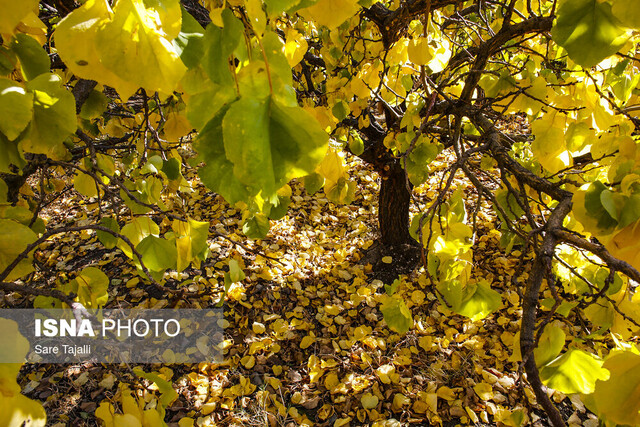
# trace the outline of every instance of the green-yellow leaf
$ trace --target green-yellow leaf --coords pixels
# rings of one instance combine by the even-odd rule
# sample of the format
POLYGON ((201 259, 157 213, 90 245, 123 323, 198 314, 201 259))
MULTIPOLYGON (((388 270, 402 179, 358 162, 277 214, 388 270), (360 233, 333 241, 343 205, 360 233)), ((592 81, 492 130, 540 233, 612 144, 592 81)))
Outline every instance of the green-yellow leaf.
POLYGON ((628 351, 612 354, 604 363, 603 368, 609 370, 610 376, 608 380, 601 379, 596 382, 593 398, 597 408, 597 413, 607 420, 622 425, 640 425, 640 355, 628 351))
POLYGON ((595 358, 594 356, 583 351, 572 348, 552 362, 540 370, 540 376, 543 383, 549 387, 566 394, 579 393, 588 394, 594 392, 596 380, 605 380, 610 377, 607 369, 603 368, 603 362, 595 358))
POLYGON ((401 298, 395 297, 387 297, 381 307, 381 311, 388 326, 393 330, 401 334, 407 333, 413 325, 413 321, 411 312, 406 305, 406 304, 401 298))
POLYGON ((543 332, 534 351, 535 358, 537 366, 543 366, 550 362, 558 356, 564 347, 566 335, 561 328, 550 325, 548 325, 543 332))
MULTIPOLYGON (((36 234, 29 228, 15 221, 7 219, 0 219, 0 271, 2 271, 11 264, 18 255, 26 249, 28 245, 34 242, 37 238, 36 234)), ((33 271, 33 267, 27 256, 26 258, 19 262, 6 279, 6 281, 13 281, 33 271)))
MULTIPOLYGON (((150 217, 142 216, 133 219, 133 220, 122 227, 121 234, 128 238, 134 247, 146 237, 150 235, 159 235, 159 227, 150 217)), ((129 245, 120 239, 118 242, 118 246, 129 258, 133 257, 131 249, 129 245)))
POLYGON ((108 302, 108 293, 109 279, 102 271, 95 267, 87 267, 81 271, 74 281, 75 288, 74 290, 77 295, 76 299, 86 307, 89 308, 101 308, 108 302))
POLYGON ((569 55, 576 63, 585 67, 592 67, 608 56, 613 54, 624 45, 628 37, 624 29, 618 26, 618 21, 611 11, 611 3, 595 0, 568 0, 560 4, 557 14, 558 18, 551 32, 554 41, 567 50, 569 55))
POLYGON ((148 235, 135 247, 142 257, 142 261, 149 270, 157 272, 172 268, 175 268, 177 260, 177 249, 173 241, 151 235, 148 235))
POLYGON ((55 159, 62 159, 67 155, 67 151, 62 142, 77 130, 77 122, 74 96, 62 86, 60 77, 54 74, 43 74, 27 83, 27 88, 34 93, 33 119, 25 136, 20 142, 20 146, 24 151, 39 154, 44 154, 55 159))
POLYGON ((0 79, 0 131, 11 141, 16 139, 24 130, 32 119, 33 109, 33 95, 26 92, 24 88, 18 84, 8 79, 0 79))
POLYGON ((11 44, 11 48, 20 61, 23 76, 28 80, 32 80, 42 74, 49 72, 50 64, 50 60, 48 55, 40 44, 31 36, 24 34, 17 34, 11 44))

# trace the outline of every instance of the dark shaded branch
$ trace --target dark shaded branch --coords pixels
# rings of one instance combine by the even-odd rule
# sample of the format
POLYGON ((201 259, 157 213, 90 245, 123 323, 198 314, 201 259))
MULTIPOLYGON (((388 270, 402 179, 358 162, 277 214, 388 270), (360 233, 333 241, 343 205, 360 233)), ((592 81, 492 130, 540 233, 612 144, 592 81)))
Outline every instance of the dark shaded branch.
POLYGON ((197 0, 180 0, 180 2, 187 12, 205 29, 211 21, 208 10, 197 0))
POLYGON ((445 7, 449 5, 458 4, 459 0, 409 0, 404 2, 395 10, 390 10, 380 2, 374 4, 370 7, 364 9, 364 15, 376 24, 382 36, 385 48, 389 48, 394 43, 406 34, 409 23, 417 17, 427 12, 427 9, 433 10, 445 7))
POLYGON ((536 256, 523 298, 523 315, 521 323, 521 330, 520 347, 527 378, 534 392, 539 403, 548 415, 553 426, 558 427, 566 425, 560 413, 547 394, 540 378, 533 351, 536 345, 535 333, 539 295, 543 280, 551 269, 552 261, 558 241, 555 231, 561 229, 563 221, 570 211, 572 206, 570 195, 561 201, 553 211, 544 227, 544 237, 540 248, 536 256))

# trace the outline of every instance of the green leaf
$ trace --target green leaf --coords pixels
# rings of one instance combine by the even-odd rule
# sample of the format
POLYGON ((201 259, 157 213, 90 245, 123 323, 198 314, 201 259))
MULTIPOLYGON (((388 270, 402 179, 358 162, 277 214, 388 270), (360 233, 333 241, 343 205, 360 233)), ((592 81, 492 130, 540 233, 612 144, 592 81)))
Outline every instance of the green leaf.
POLYGON ((251 194, 247 186, 240 182, 234 173, 234 166, 226 157, 223 139, 222 120, 228 108, 225 108, 214 117, 205 127, 200 133, 196 142, 195 147, 199 154, 197 161, 204 161, 206 164, 198 169, 198 174, 205 186, 221 195, 228 203, 233 204, 239 201, 249 200, 251 194))
POLYGON ((33 216, 33 212, 26 208, 19 206, 0 206, 0 218, 14 220, 22 224, 22 225, 29 226, 30 223, 33 216))
POLYGON ((624 29, 618 26, 618 22, 611 11, 611 3, 595 0, 568 0, 560 4, 557 14, 557 20, 551 32, 554 42, 566 49, 572 60, 582 66, 588 68, 594 66, 607 57, 617 52, 625 43, 628 37, 624 29))
POLYGON ((315 172, 305 176, 303 179, 306 192, 310 195, 314 194, 321 189, 324 184, 324 178, 319 174, 315 172))
POLYGON ((607 188, 601 181, 596 181, 591 183, 585 195, 584 207, 586 208, 588 214, 597 220, 597 226, 604 230, 611 229, 617 225, 616 219, 610 215, 603 205, 601 195, 607 188))
POLYGON ((204 222, 193 220, 188 220, 190 231, 192 249, 192 253, 194 257, 198 257, 203 260, 205 259, 209 249, 207 242, 209 234, 209 222, 204 222))
POLYGON ((239 282, 245 279, 245 277, 246 277, 244 272, 240 267, 237 260, 233 259, 231 259, 228 264, 229 266, 229 277, 232 283, 239 282))
POLYGON ((610 371, 610 379, 602 378, 595 383, 595 390, 592 397, 597 409, 596 413, 608 421, 621 425, 635 426, 640 425, 640 355, 627 351, 613 353, 604 363, 603 368, 610 371))
MULTIPOLYGON (((118 241, 118 238, 108 232, 97 230, 96 233, 98 239, 107 249, 111 249, 115 247, 118 241)), ((109 217, 105 217, 101 219, 99 224, 117 233, 121 232, 118 222, 113 218, 109 217)))
POLYGON ((429 170, 427 166, 434 160, 442 149, 441 145, 424 141, 416 145, 416 146, 407 158, 406 167, 409 178, 413 185, 418 186, 426 181, 429 175, 429 170))
POLYGON ((205 51, 204 40, 204 30, 200 24, 181 6, 182 18, 182 27, 179 34, 173 41, 176 50, 180 55, 182 62, 189 68, 193 68, 199 65, 205 51))
POLYGON ((189 121, 196 129, 200 130, 222 111, 226 111, 229 105, 238 98, 233 85, 216 85, 201 92, 191 95, 187 107, 186 114, 189 121))
MULTIPOLYGON (((2 271, 10 265, 20 253, 24 251, 28 245, 34 242, 37 238, 36 234, 29 228, 15 221, 7 219, 0 219, 0 271, 2 271)), ((28 256, 26 258, 19 262, 6 279, 6 281, 12 281, 22 277, 34 270, 28 256)))
POLYGON ((341 204, 350 204, 355 198, 356 183, 354 181, 348 180, 343 177, 340 177, 337 182, 325 182, 325 193, 330 201, 341 204))
POLYGON ((339 100, 333 106, 331 111, 333 115, 338 121, 342 121, 343 120, 348 116, 350 112, 349 107, 347 103, 341 100, 339 100))
POLYGON ((0 46, 0 76, 6 76, 10 74, 14 69, 16 65, 17 58, 14 52, 5 46, 0 46))
POLYGON ((534 350, 535 361, 538 367, 545 365, 555 359, 560 353, 564 347, 566 335, 561 328, 550 325, 546 326, 541 336, 537 346, 534 350))
MULTIPOLYGON (((8 191, 8 187, 5 181, 1 179, 0 180, 0 204, 3 204, 7 202, 8 191)), ((0 150, 2 149, 0 143, 0 150)), ((2 168, 0 168, 1 172, 2 168)))
POLYGON ((612 218, 617 220, 624 205, 625 201, 625 197, 619 194, 617 194, 609 190, 605 190, 600 193, 600 200, 602 205, 606 211, 612 218))
POLYGON ((273 220, 278 220, 282 218, 286 215, 288 208, 291 202, 291 198, 289 197, 277 196, 277 203, 271 205, 268 215, 269 218, 273 220))
POLYGON ((354 155, 359 156, 364 152, 364 143, 362 139, 359 135, 355 134, 357 135, 350 135, 349 137, 349 141, 348 145, 349 149, 354 155))
POLYGON ((44 154, 55 159, 61 159, 67 155, 67 151, 62 142, 76 131, 77 124, 75 100, 72 94, 62 86, 59 76, 52 74, 44 74, 29 82, 26 87, 34 93, 33 119, 29 127, 28 132, 20 143, 23 150, 30 153, 44 154))
POLYGON ((90 120, 101 116, 105 111, 108 105, 109 101, 106 95, 100 91, 96 90, 92 90, 86 100, 82 106, 79 116, 86 120, 90 120))
POLYGON ((251 239, 264 239, 267 235, 270 227, 269 218, 265 215, 261 213, 257 213, 247 219, 243 225, 243 233, 251 239))
MULTIPOLYGON (((291 68, 284 54, 284 43, 277 34, 271 31, 267 31, 264 36, 262 42, 269 66, 272 80, 277 78, 286 85, 291 86, 293 85, 291 68)), ((273 93, 277 94, 281 91, 277 90, 273 93)))
POLYGON ((0 130, 10 141, 14 140, 25 130, 32 118, 33 112, 33 95, 29 93, 20 85, 8 79, 0 79, 0 130))
POLYGON ((213 82, 221 85, 233 84, 233 78, 230 70, 229 61, 230 57, 242 39, 244 28, 242 23, 235 17, 230 9, 225 9, 222 13, 224 27, 220 28, 214 25, 209 25, 206 30, 203 41, 207 51, 202 59, 202 66, 213 82))
POLYGON ((225 155, 234 166, 234 174, 240 182, 249 187, 253 194, 257 194, 261 188, 266 196, 272 194, 282 185, 277 185, 269 136, 269 103, 267 99, 242 98, 232 105, 223 120, 223 130, 225 155))
POLYGON ((609 376, 608 371, 602 367, 603 362, 597 359, 592 355, 583 351, 572 348, 552 362, 540 370, 540 376, 543 383, 549 387, 566 394, 581 393, 588 394, 593 392, 597 380, 606 380, 609 376))
POLYGON ((637 221, 640 217, 640 195, 636 195, 634 194, 628 198, 622 209, 620 214, 620 218, 619 227, 623 228, 637 221))
POLYGON ((401 334, 408 332, 413 325, 413 321, 411 313, 406 304, 400 297, 386 297, 380 309, 388 326, 393 330, 401 334))
POLYGON ((0 172, 9 173, 13 173, 9 165, 14 165, 19 168, 21 168, 26 165, 26 162, 22 156, 21 152, 18 149, 17 143, 8 140, 4 135, 5 134, 0 133, 0 172))
POLYGON ((177 159, 173 157, 163 162, 162 168, 162 172, 164 172, 168 179, 174 181, 172 180, 177 180, 182 178, 181 169, 181 162, 177 159))
POLYGON ((157 272, 172 268, 175 268, 177 260, 177 250, 174 242, 158 237, 152 235, 148 235, 135 247, 142 257, 142 261, 149 270, 157 272))
POLYGON ((41 45, 33 38, 26 34, 21 33, 16 35, 11 44, 11 48, 18 58, 21 66, 23 75, 26 80, 32 80, 42 74, 48 74, 51 64, 48 56, 41 45))
POLYGON ((636 1, 628 0, 614 0, 612 8, 612 14, 626 27, 635 29, 640 27, 640 10, 636 1))

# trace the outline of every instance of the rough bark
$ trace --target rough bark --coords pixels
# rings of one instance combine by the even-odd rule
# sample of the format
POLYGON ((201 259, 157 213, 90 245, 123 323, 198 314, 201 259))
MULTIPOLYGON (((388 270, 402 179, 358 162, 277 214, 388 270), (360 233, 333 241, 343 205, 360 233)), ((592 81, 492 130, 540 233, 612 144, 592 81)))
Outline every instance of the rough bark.
POLYGON ((409 208, 411 195, 407 186, 406 172, 397 161, 388 166, 389 170, 381 174, 381 187, 379 195, 379 224, 381 236, 381 243, 386 246, 396 246, 410 243, 413 240, 409 233, 409 208))

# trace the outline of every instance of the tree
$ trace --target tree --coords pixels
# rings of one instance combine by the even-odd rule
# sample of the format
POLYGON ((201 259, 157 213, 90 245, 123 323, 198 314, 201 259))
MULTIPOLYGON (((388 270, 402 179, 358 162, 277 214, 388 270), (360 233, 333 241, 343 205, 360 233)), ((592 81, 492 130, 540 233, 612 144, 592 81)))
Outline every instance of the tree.
MULTIPOLYGON (((29 276, 37 267, 32 251, 54 235, 94 230, 106 248, 118 247, 139 267, 141 275, 162 292, 184 293, 167 287, 161 276, 168 269, 182 270, 207 258, 207 236, 221 234, 204 222, 171 213, 160 196, 190 193, 179 148, 187 145, 199 154, 191 162, 206 186, 243 210, 246 237, 263 239, 271 221, 283 217, 290 201, 289 180, 300 177, 311 194, 322 186, 329 199, 349 204, 356 188, 343 164, 345 154, 361 157, 380 178, 379 219, 381 242, 393 251, 418 246, 425 275, 450 311, 480 320, 500 306, 500 296, 487 282, 472 277, 478 211, 488 204, 494 211, 506 255, 518 247, 522 259, 510 282, 523 296, 519 354, 529 383, 554 426, 565 422, 545 392, 544 385, 566 393, 583 393, 591 410, 611 424, 640 424, 638 403, 624 379, 640 363, 631 343, 638 334, 640 316, 634 291, 640 278, 636 236, 639 223, 636 118, 639 79, 635 32, 640 25, 634 6, 620 0, 508 1, 409 0, 390 2, 317 0, 215 2, 131 0, 88 0, 78 7, 72 1, 3 3, 0 94, 0 192, 4 206, 0 226, 4 244, 0 249, 1 289, 37 295, 40 306, 87 304, 61 286, 32 287, 29 276), (97 205, 102 218, 99 224, 62 226, 41 221, 41 208, 72 188, 97 205), (430 166, 440 153, 451 153, 451 160, 428 208, 409 219, 413 191, 430 179, 430 166), (599 336, 613 335, 620 346, 601 359, 579 343, 588 335, 547 327, 554 320, 568 326, 581 318, 599 336), (475 187, 474 202, 451 186, 461 176, 475 187), (163 231, 149 218, 150 211, 164 216, 171 231, 163 231)), ((403 331, 411 325, 411 313, 390 285, 388 302, 382 310, 390 327, 403 331)))

